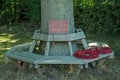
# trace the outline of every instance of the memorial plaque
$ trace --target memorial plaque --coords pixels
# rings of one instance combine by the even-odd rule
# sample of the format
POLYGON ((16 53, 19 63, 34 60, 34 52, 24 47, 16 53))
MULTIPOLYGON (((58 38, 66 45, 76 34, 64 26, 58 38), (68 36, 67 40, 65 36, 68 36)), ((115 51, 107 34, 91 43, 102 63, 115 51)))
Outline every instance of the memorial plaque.
POLYGON ((49 20, 49 34, 67 34, 68 32, 68 21, 66 20, 49 20))

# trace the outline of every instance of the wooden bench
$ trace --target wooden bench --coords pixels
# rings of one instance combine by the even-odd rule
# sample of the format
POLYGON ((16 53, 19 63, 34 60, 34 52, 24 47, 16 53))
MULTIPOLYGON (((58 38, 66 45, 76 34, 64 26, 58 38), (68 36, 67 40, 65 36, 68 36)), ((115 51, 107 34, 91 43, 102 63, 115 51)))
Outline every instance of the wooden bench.
MULTIPOLYGON (((30 47, 32 44, 33 43, 27 43, 25 44, 17 45, 11 48, 12 49, 8 51, 5 55, 6 57, 10 59, 14 59, 20 61, 26 62, 30 64, 30 65, 34 65, 35 68, 37 68, 40 66, 38 65, 45 64, 81 64, 79 65, 83 67, 84 64, 87 69, 88 65, 88 64, 98 60, 101 59, 109 57, 110 58, 114 58, 114 52, 113 52, 109 54, 101 54, 98 58, 94 59, 90 59, 86 60, 82 59, 78 59, 73 56, 47 56, 41 55, 34 53, 32 53, 28 52, 30 47)), ((106 43, 98 42, 90 40, 87 40, 89 46, 92 44, 99 46, 99 45, 102 46, 100 45, 104 46, 108 46, 106 43)), ((79 45, 81 41, 80 41, 75 42, 79 44, 77 45, 79 45)))
POLYGON ((6 57, 8 57, 12 59, 19 60, 17 61, 22 61, 26 62, 30 64, 33 64, 36 69, 37 67, 38 69, 39 65, 44 64, 77 64, 84 65, 85 63, 85 67, 88 68, 88 63, 90 63, 97 60, 108 57, 113 55, 115 53, 105 54, 101 54, 98 58, 94 59, 87 59, 89 60, 82 59, 78 59, 73 56, 45 56, 33 53, 26 52, 23 52, 19 53, 11 53, 6 55, 6 57))
MULTIPOLYGON (((80 69, 81 67, 82 69, 84 64, 87 69, 89 63, 94 62, 94 61, 108 57, 113 58, 114 56, 114 52, 113 52, 109 54, 100 55, 98 58, 94 59, 85 60, 83 59, 78 59, 73 56, 72 43, 70 42, 75 41, 77 41, 82 44, 84 49, 88 49, 90 45, 91 44, 86 42, 89 42, 85 39, 86 37, 84 33, 81 29, 77 29, 75 33, 70 33, 69 35, 69 31, 67 29, 69 26, 66 20, 61 22, 61 20, 60 23, 64 23, 64 26, 62 26, 63 28, 63 32, 61 33, 62 30, 58 31, 57 29, 59 29, 54 26, 58 25, 53 21, 55 20, 53 20, 49 22, 49 27, 53 29, 50 29, 49 34, 40 33, 42 32, 40 30, 36 30, 32 38, 33 38, 33 42, 32 43, 19 45, 12 47, 11 50, 10 50, 4 55, 7 57, 11 59, 15 59, 16 60, 25 62, 29 63, 29 64, 34 66, 36 68, 40 68, 38 67, 42 64, 78 64, 80 65, 80 69), (69 46, 70 54, 70 56, 49 56, 49 53, 51 41, 58 42, 67 42, 69 46), (39 45, 41 41, 45 41, 46 42, 45 53, 42 55, 34 53, 34 50, 36 46, 38 43, 39 41, 39 45)), ((99 43, 93 41, 93 42, 90 43, 94 43, 95 43, 99 45, 106 45, 104 44, 99 42, 99 43)), ((58 22, 59 24, 59 21, 57 21, 58 22)))
POLYGON ((84 33, 81 29, 77 29, 75 33, 69 33, 68 26, 69 28, 68 21, 66 20, 50 20, 49 23, 49 34, 47 34, 41 33, 41 32, 40 30, 36 30, 32 38, 33 38, 32 46, 30 48, 29 52, 30 52, 32 53, 34 49, 36 44, 37 44, 37 42, 38 40, 40 44, 40 41, 44 41, 46 42, 46 46, 44 55, 47 56, 49 56, 51 42, 67 42, 69 47, 70 55, 71 56, 73 56, 73 52, 74 54, 72 46, 72 41, 78 40, 80 39, 83 45, 84 49, 88 49, 88 45, 85 39, 86 37, 84 33))

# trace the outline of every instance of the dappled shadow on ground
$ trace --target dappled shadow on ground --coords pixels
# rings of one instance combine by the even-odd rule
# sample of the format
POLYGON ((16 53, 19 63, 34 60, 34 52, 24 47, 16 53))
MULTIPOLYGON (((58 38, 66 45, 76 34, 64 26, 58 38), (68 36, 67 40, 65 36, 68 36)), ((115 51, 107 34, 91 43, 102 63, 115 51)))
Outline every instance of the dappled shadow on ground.
MULTIPOLYGON (((27 43, 32 41, 32 36, 35 30, 39 28, 38 26, 33 25, 29 23, 21 23, 23 24, 10 25, 6 25, 0 26, 0 56, 4 56, 2 55, 13 46, 20 44, 27 43)), ((4 58, 2 57, 0 57, 0 60, 4 58)))

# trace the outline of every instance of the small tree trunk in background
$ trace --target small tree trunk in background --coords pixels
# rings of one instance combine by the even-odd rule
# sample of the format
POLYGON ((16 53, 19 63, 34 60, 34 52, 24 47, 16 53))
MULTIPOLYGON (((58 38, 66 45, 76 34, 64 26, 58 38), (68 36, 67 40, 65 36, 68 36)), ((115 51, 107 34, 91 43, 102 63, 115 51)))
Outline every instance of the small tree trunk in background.
MULTIPOLYGON (((68 20, 69 27, 68 28, 69 33, 74 33, 75 31, 74 22, 73 7, 73 0, 41 0, 41 32, 47 34, 48 34, 49 30, 48 21, 51 20, 68 20)), ((68 43, 64 42, 52 42, 52 46, 51 44, 50 48, 51 46, 50 51, 50 55, 55 55, 57 56, 62 55, 69 55, 70 53, 68 49, 69 49, 68 47, 68 43)), ((46 44, 44 43, 44 41, 42 45, 46 44)))

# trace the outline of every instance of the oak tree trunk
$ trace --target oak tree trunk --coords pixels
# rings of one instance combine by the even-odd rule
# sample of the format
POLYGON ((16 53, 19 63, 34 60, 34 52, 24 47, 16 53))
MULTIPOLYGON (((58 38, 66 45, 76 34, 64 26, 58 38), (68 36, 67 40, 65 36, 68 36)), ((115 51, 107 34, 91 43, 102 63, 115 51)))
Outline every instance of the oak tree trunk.
MULTIPOLYGON (((69 33, 74 33, 75 31, 74 23, 73 8, 73 0, 41 0, 41 32, 47 34, 48 34, 49 30, 47 29, 49 29, 48 22, 50 20, 68 20, 69 27, 68 28, 69 33)), ((51 46, 50 47, 50 54, 48 55, 52 55, 59 56, 68 55, 70 54, 68 46, 68 43, 66 42, 52 42, 51 46)), ((42 45, 46 44, 44 43, 44 41, 42 45)))

